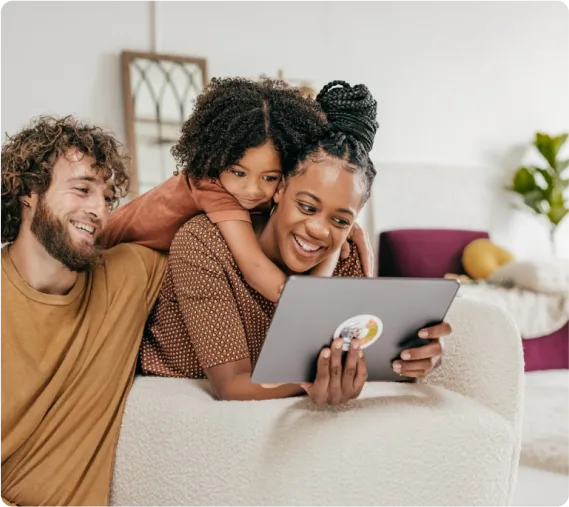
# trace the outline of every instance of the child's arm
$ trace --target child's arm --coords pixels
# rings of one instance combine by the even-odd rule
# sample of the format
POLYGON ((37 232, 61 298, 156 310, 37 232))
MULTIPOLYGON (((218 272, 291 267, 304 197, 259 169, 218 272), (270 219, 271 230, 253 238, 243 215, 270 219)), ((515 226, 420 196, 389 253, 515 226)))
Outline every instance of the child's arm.
POLYGON ((236 220, 250 220, 249 213, 241 207, 234 197, 228 193, 217 183, 206 181, 201 182, 197 185, 183 174, 179 173, 151 190, 129 202, 112 213, 107 225, 102 233, 101 243, 106 249, 123 242, 132 242, 160 250, 169 250, 173 237, 183 224, 202 211, 217 219, 231 217, 236 220))
POLYGON ((340 255, 341 249, 338 249, 326 258, 311 270, 310 273, 311 276, 324 277, 329 277, 333 276, 334 271, 336 268, 340 255))
MULTIPOLYGON (((373 277, 373 252, 366 232, 355 222, 348 238, 356 245, 361 261, 365 277, 373 277)), ((340 249, 311 270, 310 273, 313 276, 328 277, 333 276, 333 273, 338 263, 339 259, 346 260, 351 254, 350 242, 346 240, 340 249)))
POLYGON ((216 223, 247 283, 266 298, 275 303, 278 301, 283 286, 286 280, 285 274, 271 261, 266 257, 259 244, 252 225, 250 222, 234 220, 216 223))
POLYGON ((197 206, 185 176, 180 174, 170 178, 163 183, 143 194, 112 212, 108 222, 101 235, 101 243, 106 249, 121 243, 132 242, 160 250, 168 250, 175 233, 186 221, 198 212, 197 206))

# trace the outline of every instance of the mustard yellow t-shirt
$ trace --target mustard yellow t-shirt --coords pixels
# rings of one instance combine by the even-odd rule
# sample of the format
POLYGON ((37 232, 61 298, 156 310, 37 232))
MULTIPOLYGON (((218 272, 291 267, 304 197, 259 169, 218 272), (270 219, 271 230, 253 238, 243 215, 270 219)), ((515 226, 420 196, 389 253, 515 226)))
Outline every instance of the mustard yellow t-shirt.
POLYGON ((133 380, 137 355, 146 319, 155 301, 165 269, 166 259, 164 255, 141 246, 124 244, 109 250, 104 264, 80 276, 68 295, 56 296, 36 291, 22 280, 11 261, 6 248, 2 249, 2 307, 1 380, 2 498, 21 505, 108 505, 115 450, 127 395, 133 380))

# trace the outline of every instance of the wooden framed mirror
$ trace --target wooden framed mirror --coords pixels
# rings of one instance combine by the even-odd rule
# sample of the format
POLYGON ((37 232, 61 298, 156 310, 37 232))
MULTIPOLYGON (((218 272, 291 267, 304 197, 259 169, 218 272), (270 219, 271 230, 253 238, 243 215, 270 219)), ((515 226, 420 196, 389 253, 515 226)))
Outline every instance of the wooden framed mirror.
POLYGON ((170 151, 172 146, 178 141, 182 124, 190 115, 197 97, 201 94, 207 83, 207 73, 206 60, 202 58, 143 52, 123 51, 121 57, 124 113, 127 136, 127 144, 131 159, 131 185, 129 197, 133 198, 149 190, 169 178, 175 170, 175 163, 170 151))

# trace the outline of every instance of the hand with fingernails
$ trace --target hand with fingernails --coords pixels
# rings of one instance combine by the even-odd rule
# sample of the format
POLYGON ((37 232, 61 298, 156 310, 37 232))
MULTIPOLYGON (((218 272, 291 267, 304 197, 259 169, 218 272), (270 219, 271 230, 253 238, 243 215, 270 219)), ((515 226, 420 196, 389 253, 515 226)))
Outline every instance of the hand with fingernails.
POLYGON ((333 340, 331 347, 322 348, 318 358, 316 379, 311 383, 302 383, 301 386, 316 405, 321 406, 328 404, 333 405, 338 405, 358 397, 368 377, 366 363, 360 340, 356 339, 352 340, 343 366, 342 363, 342 348, 344 341, 342 337, 333 340))
MULTIPOLYGON (((328 404, 333 405, 338 405, 358 397, 368 377, 366 362, 360 340, 352 339, 344 365, 342 365, 342 348, 344 341, 342 337, 333 340, 332 345, 321 350, 318 358, 316 379, 311 383, 302 383, 301 386, 316 405, 321 406, 328 404)), ((430 340, 430 344, 405 350, 400 353, 401 359, 394 361, 392 366, 394 371, 400 375, 415 378, 423 378, 440 365, 443 352, 442 337, 449 335, 452 331, 450 324, 444 322, 431 327, 422 329, 417 333, 420 338, 430 340)), ((278 387, 283 384, 261 384, 266 388, 278 387)))
POLYGON ((451 327, 446 321, 439 324, 428 328, 421 329, 418 333, 419 338, 430 340, 430 343, 419 347, 403 350, 400 355, 400 358, 392 363, 393 370, 400 375, 415 378, 421 378, 427 375, 440 365, 443 352, 443 347, 441 338, 450 334, 453 331, 451 327))

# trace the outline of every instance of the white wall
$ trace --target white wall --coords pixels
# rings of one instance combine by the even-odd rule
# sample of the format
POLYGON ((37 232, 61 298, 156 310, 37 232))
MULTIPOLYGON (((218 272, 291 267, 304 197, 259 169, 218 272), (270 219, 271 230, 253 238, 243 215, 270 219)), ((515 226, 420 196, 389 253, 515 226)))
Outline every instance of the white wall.
MULTIPOLYGON (((317 88, 332 78, 366 83, 378 99, 380 128, 373 156, 380 169, 374 199, 367 211, 366 223, 376 231, 394 227, 430 226, 488 228, 497 240, 523 257, 548 253, 546 230, 532 218, 508 208, 500 186, 526 154, 523 145, 530 142, 536 129, 554 133, 569 130, 569 13, 562 2, 170 2, 157 4, 157 51, 207 57, 209 76, 243 75, 253 77, 284 69, 285 75, 311 79, 317 88)), ((150 50, 150 5, 146 2, 23 2, 6 4, 2 10, 2 132, 13 133, 32 116, 43 112, 72 113, 112 128, 124 139, 118 54, 123 49, 150 50)), ((569 256, 569 225, 565 223, 559 235, 559 250, 569 256)))

